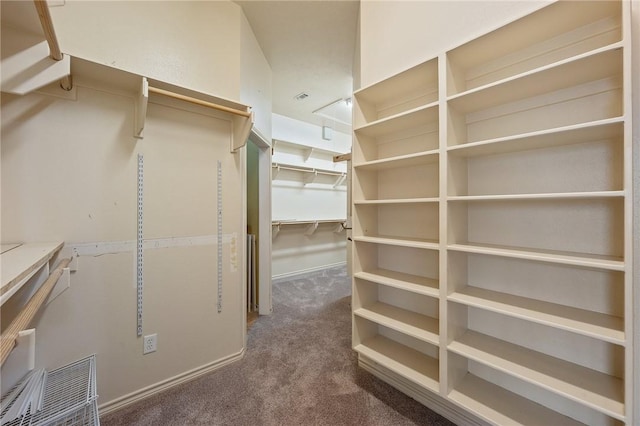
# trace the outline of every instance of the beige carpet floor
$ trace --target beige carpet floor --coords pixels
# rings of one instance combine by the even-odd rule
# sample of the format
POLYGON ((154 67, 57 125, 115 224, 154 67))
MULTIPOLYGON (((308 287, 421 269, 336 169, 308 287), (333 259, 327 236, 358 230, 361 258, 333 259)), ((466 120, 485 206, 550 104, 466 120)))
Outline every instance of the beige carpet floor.
POLYGON ((246 357, 232 365, 134 404, 101 419, 102 426, 131 425, 357 425, 399 426, 404 425, 453 425, 450 422, 361 369, 357 367, 357 355, 351 350, 350 281, 344 267, 336 267, 287 280, 275 281, 273 287, 273 299, 274 311, 272 315, 259 317, 249 330, 246 357))

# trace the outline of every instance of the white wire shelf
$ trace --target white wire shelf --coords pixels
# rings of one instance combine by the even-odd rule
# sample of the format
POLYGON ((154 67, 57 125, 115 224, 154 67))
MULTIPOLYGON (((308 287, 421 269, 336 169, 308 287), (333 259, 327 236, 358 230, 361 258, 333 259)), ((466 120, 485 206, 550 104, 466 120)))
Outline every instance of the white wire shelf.
MULTIPOLYGON (((40 408, 28 406, 23 415, 15 419, 3 419, 2 426, 81 426, 100 425, 97 407, 95 354, 88 357, 49 372, 45 375, 42 403, 40 408)), ((7 401, 12 393, 13 389, 2 397, 2 416, 10 409, 15 400, 7 401)))

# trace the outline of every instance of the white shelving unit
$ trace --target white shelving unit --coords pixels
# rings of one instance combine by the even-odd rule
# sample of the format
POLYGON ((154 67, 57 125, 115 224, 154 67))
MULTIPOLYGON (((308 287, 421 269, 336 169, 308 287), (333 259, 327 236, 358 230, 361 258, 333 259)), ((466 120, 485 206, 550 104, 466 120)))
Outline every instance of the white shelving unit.
POLYGON ((581 424, 634 425, 633 404, 638 402, 632 386, 634 363, 632 321, 632 255, 630 31, 630 3, 621 1, 561 2, 557 2, 396 75, 354 93, 353 213, 353 347, 359 353, 360 365, 424 403, 454 411, 462 409, 489 424, 581 424))
POLYGON ((44 242, 46 243, 10 244, 2 244, 2 252, 0 256, 1 266, 1 274, 0 299, 2 305, 36 274, 43 270, 45 278, 49 273, 49 262, 53 257, 63 246, 63 242, 44 242))

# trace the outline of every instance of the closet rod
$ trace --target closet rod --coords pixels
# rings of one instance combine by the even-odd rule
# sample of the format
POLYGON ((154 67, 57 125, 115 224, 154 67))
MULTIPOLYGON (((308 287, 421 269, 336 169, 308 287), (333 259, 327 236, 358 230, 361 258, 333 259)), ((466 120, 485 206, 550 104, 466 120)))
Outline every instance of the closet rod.
MULTIPOLYGON (((50 50, 50 57, 54 60, 59 61, 63 59, 63 55, 61 51, 53 25, 48 5, 46 0, 34 0, 34 4, 40 20, 44 35, 50 50)), ((72 88, 71 76, 67 75, 60 80, 60 85, 65 91, 70 91, 72 88)))
POLYGON ((346 219, 333 219, 329 220, 314 220, 294 221, 296 220, 290 221, 273 221, 271 226, 290 225, 313 224, 316 223, 320 224, 331 223, 337 223, 344 224, 346 221, 346 219))
POLYGON ((283 170, 295 171, 302 172, 316 173, 324 175, 336 176, 340 176, 345 174, 344 172, 334 171, 324 171, 313 168, 309 168, 295 167, 287 166, 274 163, 271 167, 276 168, 283 170))
POLYGON ((18 337, 19 333, 27 328, 55 286, 57 282, 62 275, 64 268, 67 268, 72 259, 69 258, 61 260, 55 269, 31 298, 20 312, 0 337, 0 365, 4 364, 5 361, 15 346, 15 342, 18 337))
POLYGON ((210 102, 191 97, 184 95, 179 94, 166 90, 150 86, 148 88, 149 92, 158 94, 195 104, 202 106, 237 115, 249 118, 251 116, 251 112, 232 108, 210 102))

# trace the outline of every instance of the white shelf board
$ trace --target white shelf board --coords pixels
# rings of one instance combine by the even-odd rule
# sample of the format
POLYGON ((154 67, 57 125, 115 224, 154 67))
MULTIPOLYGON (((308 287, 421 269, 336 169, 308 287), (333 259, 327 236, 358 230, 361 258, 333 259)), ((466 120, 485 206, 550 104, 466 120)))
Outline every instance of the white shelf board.
POLYGON ((577 421, 529 400, 494 384, 467 373, 461 381, 449 394, 449 398, 464 408, 472 412, 489 423, 502 426, 536 425, 570 426, 585 426, 577 421))
POLYGON ((481 110, 510 102, 543 94, 616 75, 620 75, 622 67, 622 43, 615 44, 524 73, 483 86, 449 97, 448 104, 459 112, 464 113, 481 110))
POLYGON ((354 347, 355 351, 367 357, 408 380, 435 392, 439 392, 439 385, 438 381, 439 373, 439 364, 437 360, 418 351, 398 343, 381 335, 378 335, 372 338, 367 339, 354 347))
POLYGON ((565 48, 567 42, 576 43, 576 35, 567 38, 567 33, 571 34, 581 27, 590 25, 603 19, 620 15, 620 7, 617 2, 605 1, 603 2, 589 2, 581 4, 579 13, 575 13, 575 6, 570 2, 554 2, 512 23, 485 34, 461 45, 447 52, 448 60, 456 65, 467 69, 485 65, 500 58, 509 57, 520 51, 538 47, 535 52, 544 53, 553 48, 565 48), (544 31, 539 30, 544 27, 544 31))
POLYGON ((431 197, 433 198, 418 198, 396 199, 388 199, 366 200, 354 200, 354 205, 368 205, 391 204, 409 204, 432 203, 438 203, 440 198, 431 197))
POLYGON ((2 244, 0 247, 1 254, 9 251, 15 248, 20 246, 22 244, 2 244))
POLYGON ((438 75, 438 67, 437 60, 435 58, 419 64, 400 73, 383 80, 360 89, 354 92, 354 96, 359 100, 375 104, 385 104, 396 97, 400 94, 413 93, 433 86, 437 87, 438 75))
POLYGON ((369 271, 363 271, 355 273, 354 277, 368 281, 404 290, 437 298, 439 297, 439 284, 437 280, 420 276, 383 269, 376 269, 369 271))
POLYGON ((624 197, 626 191, 618 190, 616 191, 604 191, 582 192, 558 193, 519 194, 489 195, 457 196, 451 196, 447 197, 448 201, 456 202, 477 201, 492 201, 515 200, 542 200, 555 199, 560 200, 567 199, 590 199, 613 198, 624 197))
POLYGON ((355 164, 353 165, 354 169, 371 171, 410 167, 430 164, 438 162, 439 158, 439 150, 431 150, 429 151, 415 153, 399 156, 366 162, 355 164))
POLYGON ((401 246, 405 247, 438 250, 440 245, 436 241, 413 238, 407 238, 405 237, 399 238, 384 236, 358 236, 353 238, 354 241, 390 245, 401 246))
POLYGON ((354 310, 354 315, 361 317, 420 340, 436 345, 440 344, 438 332, 439 326, 438 320, 425 315, 420 314, 381 302, 376 302, 374 304, 354 310))
POLYGON ((624 328, 624 322, 622 318, 591 311, 543 301, 508 294, 474 287, 468 286, 448 296, 448 300, 498 313, 573 332, 624 346, 625 341, 624 328))
POLYGON ((513 247, 493 245, 485 245, 467 243, 463 244, 452 244, 447 246, 447 249, 455 251, 483 254, 545 262, 563 264, 577 266, 600 269, 619 271, 624 271, 625 265, 623 259, 611 256, 594 255, 550 250, 532 249, 526 249, 513 247))
POLYGON ((409 128, 414 128, 438 121, 438 101, 426 105, 411 109, 405 112, 400 113, 371 122, 354 129, 355 133, 359 135, 363 135, 376 138, 382 136, 398 132, 404 131, 409 128))
POLYGON ((468 331, 448 345, 449 350, 465 357, 476 361, 567 398, 583 404, 620 420, 624 420, 624 384, 621 379, 572 363, 473 331, 468 331))
POLYGON ((548 148, 602 140, 620 139, 621 143, 624 131, 624 121, 623 116, 607 119, 533 132, 452 146, 447 149, 449 154, 462 157, 473 157, 548 148))
POLYGON ((305 151, 310 150, 321 153, 334 156, 335 155, 342 155, 348 152, 328 149, 304 144, 298 143, 277 139, 272 139, 272 146, 277 152, 278 148, 278 145, 286 146, 291 148, 305 151))
POLYGON ((0 293, 2 296, 2 303, 6 302, 10 294, 14 294, 32 276, 50 260, 57 251, 61 249, 63 242, 49 242, 45 243, 30 243, 22 244, 5 252, 0 255, 1 270, 1 282, 0 293))

